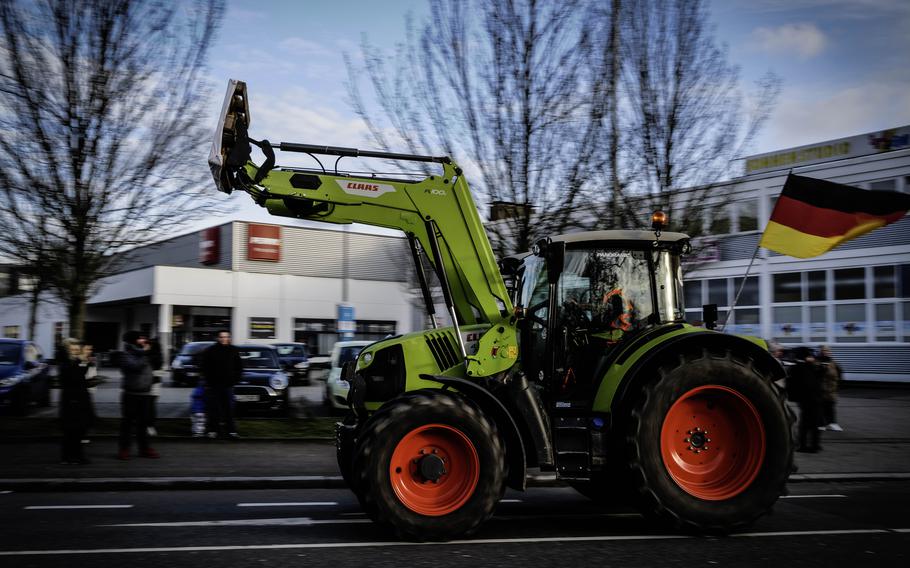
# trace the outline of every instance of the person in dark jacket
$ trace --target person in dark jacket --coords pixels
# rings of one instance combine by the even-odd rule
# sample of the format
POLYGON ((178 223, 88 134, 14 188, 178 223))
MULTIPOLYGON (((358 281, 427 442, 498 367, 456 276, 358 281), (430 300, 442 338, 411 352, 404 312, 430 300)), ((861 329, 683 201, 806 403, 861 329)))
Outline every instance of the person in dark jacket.
POLYGON ((823 370, 817 363, 811 349, 807 347, 800 347, 794 352, 796 363, 789 369, 788 384, 788 390, 794 394, 800 408, 800 416, 798 428, 798 439, 799 443, 797 451, 815 453, 821 450, 819 427, 821 423, 823 370))
POLYGON ((205 380, 206 396, 207 424, 208 437, 213 438, 226 431, 229 437, 235 439, 239 437, 236 430, 233 407, 233 386, 239 382, 242 376, 242 363, 238 349, 231 344, 231 335, 229 331, 223 330, 217 333, 217 342, 204 352, 201 359, 201 369, 205 380))
POLYGON ((86 377, 90 363, 81 343, 75 339, 68 339, 63 342, 63 347, 59 353, 58 375, 60 386, 60 403, 59 407, 61 428, 63 432, 62 441, 62 462, 68 464, 86 464, 90 463, 84 454, 82 441, 85 437, 93 417, 92 407, 86 377))
POLYGON ((837 394, 843 374, 842 369, 832 357, 830 348, 823 344, 819 349, 818 362, 822 367, 824 371, 823 375, 822 414, 821 426, 828 430, 842 433, 843 429, 837 422, 836 415, 837 394))
POLYGON ((150 458, 160 457, 157 451, 150 447, 147 429, 149 424, 149 403, 154 377, 149 358, 150 347, 146 338, 137 331, 130 331, 123 335, 124 350, 121 356, 120 366, 123 376, 121 406, 122 416, 120 432, 118 459, 128 460, 130 456, 131 430, 135 433, 140 456, 150 458))

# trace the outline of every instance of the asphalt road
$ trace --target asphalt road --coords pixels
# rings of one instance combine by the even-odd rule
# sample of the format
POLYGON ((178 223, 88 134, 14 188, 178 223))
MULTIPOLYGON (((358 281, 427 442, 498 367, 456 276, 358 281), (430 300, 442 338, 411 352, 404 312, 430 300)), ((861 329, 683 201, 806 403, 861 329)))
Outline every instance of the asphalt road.
POLYGON ((868 483, 821 484, 807 483, 793 486, 791 495, 779 502, 773 514, 758 521, 748 533, 722 538, 693 537, 660 531, 630 510, 598 508, 569 488, 532 489, 525 493, 508 492, 495 517, 470 540, 440 544, 401 542, 363 516, 354 497, 345 490, 281 490, 70 493, 0 493, 0 565, 7 567, 92 566, 330 566, 334 568, 370 566, 494 566, 498 567, 583 566, 768 566, 773 564, 800 566, 908 566, 910 525, 905 512, 910 508, 910 484, 903 482, 868 483))

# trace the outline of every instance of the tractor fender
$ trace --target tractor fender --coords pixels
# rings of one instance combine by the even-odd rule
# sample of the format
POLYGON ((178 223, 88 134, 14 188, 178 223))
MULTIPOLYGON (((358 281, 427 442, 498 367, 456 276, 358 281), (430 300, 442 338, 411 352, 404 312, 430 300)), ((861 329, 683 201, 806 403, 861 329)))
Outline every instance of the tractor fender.
POLYGON ((713 352, 723 352, 728 350, 735 354, 742 353, 750 358, 776 381, 786 376, 782 366, 767 349, 762 340, 756 339, 752 340, 742 336, 725 334, 714 331, 686 326, 685 328, 668 334, 642 346, 628 358, 630 365, 622 374, 615 386, 615 390, 610 388, 609 379, 610 371, 601 385, 601 391, 606 387, 613 392, 608 401, 600 391, 595 401, 594 410, 609 411, 615 420, 624 415, 629 405, 633 404, 644 384, 656 378, 655 370, 661 365, 674 358, 678 358, 682 352, 694 349, 707 349, 713 352))
POLYGON ((496 424, 506 446, 506 462, 508 466, 507 485, 513 489, 524 491, 526 487, 526 458, 524 445, 520 431, 512 415, 502 402, 493 395, 489 390, 478 384, 461 378, 426 374, 421 374, 420 379, 433 381, 443 384, 444 388, 448 387, 453 388, 479 406, 496 424))

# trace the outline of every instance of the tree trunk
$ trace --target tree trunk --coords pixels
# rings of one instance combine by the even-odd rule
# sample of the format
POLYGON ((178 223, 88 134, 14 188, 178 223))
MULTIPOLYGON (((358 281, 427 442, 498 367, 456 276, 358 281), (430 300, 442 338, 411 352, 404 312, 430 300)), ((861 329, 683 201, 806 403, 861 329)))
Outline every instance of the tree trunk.
POLYGON ((28 329, 27 337, 32 341, 36 341, 35 333, 37 322, 37 312, 41 299, 40 301, 41 287, 34 285, 30 294, 28 329))
POLYGON ((86 309, 86 298, 84 294, 73 294, 69 299, 68 304, 69 332, 69 336, 80 340, 84 340, 84 333, 86 309))

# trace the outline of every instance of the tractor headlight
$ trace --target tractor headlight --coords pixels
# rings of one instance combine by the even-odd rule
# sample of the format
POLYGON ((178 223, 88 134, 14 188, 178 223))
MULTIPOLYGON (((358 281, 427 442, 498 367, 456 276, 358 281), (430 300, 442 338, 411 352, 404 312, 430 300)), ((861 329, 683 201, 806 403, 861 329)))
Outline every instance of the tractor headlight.
POLYGON ((286 374, 280 372, 270 376, 269 383, 272 388, 276 390, 282 390, 288 387, 289 382, 286 374))

